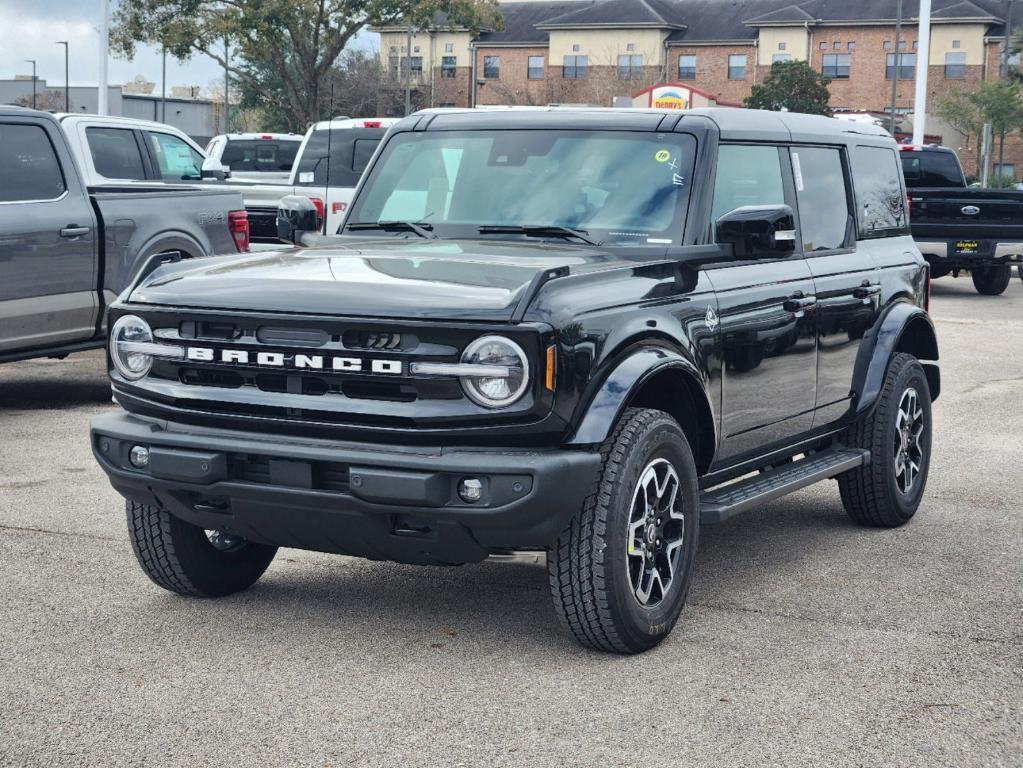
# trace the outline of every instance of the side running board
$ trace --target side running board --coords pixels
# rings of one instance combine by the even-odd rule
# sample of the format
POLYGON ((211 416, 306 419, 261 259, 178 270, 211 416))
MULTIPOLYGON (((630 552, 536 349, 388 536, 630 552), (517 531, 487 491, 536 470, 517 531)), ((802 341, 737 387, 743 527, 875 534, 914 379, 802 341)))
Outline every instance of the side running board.
POLYGON ((704 491, 701 495, 701 524, 720 523, 737 514, 762 505, 825 479, 831 478, 848 470, 870 463, 870 451, 837 447, 808 455, 800 460, 777 467, 764 470, 754 476, 726 485, 704 491))

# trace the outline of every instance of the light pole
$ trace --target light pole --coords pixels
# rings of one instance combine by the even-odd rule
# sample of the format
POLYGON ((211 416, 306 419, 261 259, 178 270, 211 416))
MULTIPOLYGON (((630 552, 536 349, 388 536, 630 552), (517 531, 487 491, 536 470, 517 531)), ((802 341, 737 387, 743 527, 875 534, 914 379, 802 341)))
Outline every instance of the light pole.
POLYGON ((99 74, 97 111, 99 115, 104 116, 109 115, 108 88, 109 71, 108 66, 109 42, 109 0, 100 0, 100 6, 101 16, 100 20, 99 61, 99 74))
POLYGON ((902 22, 903 17, 902 0, 897 0, 897 14, 895 32, 894 51, 894 65, 891 94, 890 132, 894 138, 896 134, 896 108, 897 102, 899 73, 901 66, 901 56, 900 49, 902 22))
POLYGON ((161 122, 166 123, 166 45, 163 43, 162 50, 162 65, 161 88, 161 122))
POLYGON ((69 45, 68 41, 57 41, 57 45, 63 45, 65 49, 65 84, 64 88, 65 94, 65 112, 70 112, 69 89, 69 45))
POLYGON ((36 95, 36 60, 32 60, 26 59, 25 62, 32 64, 32 108, 35 109, 37 100, 36 95))

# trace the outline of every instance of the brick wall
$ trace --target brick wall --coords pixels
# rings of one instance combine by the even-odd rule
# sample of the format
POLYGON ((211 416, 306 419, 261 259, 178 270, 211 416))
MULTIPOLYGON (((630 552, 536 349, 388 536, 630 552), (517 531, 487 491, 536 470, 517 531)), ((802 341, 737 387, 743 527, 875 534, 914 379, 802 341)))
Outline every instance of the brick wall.
POLYGON ((450 105, 458 107, 469 107, 471 72, 471 67, 456 67, 454 78, 447 78, 442 76, 441 67, 436 67, 433 74, 433 106, 450 105))
POLYGON ((716 46, 668 47, 667 78, 670 82, 678 79, 678 60, 680 55, 693 55, 697 57, 696 78, 685 82, 713 94, 717 101, 740 103, 750 94, 753 83, 759 82, 755 57, 755 49, 749 45, 724 45, 716 46), (728 57, 734 54, 747 56, 746 77, 742 80, 728 80, 728 57))

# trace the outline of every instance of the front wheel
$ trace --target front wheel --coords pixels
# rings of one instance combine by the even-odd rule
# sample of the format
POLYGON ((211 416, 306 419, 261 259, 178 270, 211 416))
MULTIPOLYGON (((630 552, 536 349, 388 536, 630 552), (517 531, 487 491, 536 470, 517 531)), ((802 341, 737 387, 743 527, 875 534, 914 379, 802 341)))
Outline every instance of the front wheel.
POLYGON ((184 595, 203 597, 216 597, 231 594, 246 589, 261 577, 275 556, 277 548, 247 541, 239 537, 213 530, 206 530, 190 524, 155 506, 129 500, 126 507, 129 536, 139 564, 150 579, 164 589, 184 595))
POLYGON ((870 463, 839 475, 838 479, 841 496, 847 514, 858 524, 879 527, 897 527, 908 521, 916 512, 922 499, 928 475, 932 433, 930 392, 923 368, 914 356, 899 352, 891 360, 878 401, 872 413, 851 427, 845 438, 850 446, 870 450, 870 463))
POLYGON ((666 413, 651 409, 627 409, 613 433, 601 446, 602 465, 591 493, 548 557, 548 573, 555 607, 563 624, 580 643, 598 650, 622 653, 639 653, 656 645, 670 633, 684 607, 694 567, 699 525, 699 497, 696 465, 687 441, 677 422, 666 413))
POLYGON ((1007 288, 1011 278, 1011 264, 1006 264, 972 269, 971 276, 976 290, 982 295, 994 296, 1002 294, 1007 288))

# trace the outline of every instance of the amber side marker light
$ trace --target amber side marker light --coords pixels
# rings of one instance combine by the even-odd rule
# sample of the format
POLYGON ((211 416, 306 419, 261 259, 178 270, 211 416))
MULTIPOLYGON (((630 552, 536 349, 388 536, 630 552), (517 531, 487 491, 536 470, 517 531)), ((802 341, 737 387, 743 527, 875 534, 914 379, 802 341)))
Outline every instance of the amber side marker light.
POLYGON ((547 347, 546 354, 545 386, 548 391, 554 391, 555 369, 555 345, 547 347))

